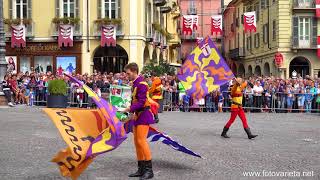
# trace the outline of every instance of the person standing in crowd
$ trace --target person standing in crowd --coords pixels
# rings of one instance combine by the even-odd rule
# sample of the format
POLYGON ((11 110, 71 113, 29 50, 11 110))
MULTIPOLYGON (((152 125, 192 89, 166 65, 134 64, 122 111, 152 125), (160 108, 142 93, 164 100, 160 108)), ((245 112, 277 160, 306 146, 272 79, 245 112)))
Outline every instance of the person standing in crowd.
POLYGON ((126 108, 125 112, 129 112, 134 113, 135 118, 134 119, 134 125, 133 129, 134 139, 135 146, 138 163, 138 171, 135 173, 129 175, 129 177, 140 177, 140 179, 150 179, 154 176, 152 168, 152 161, 151 152, 147 140, 149 129, 149 125, 154 123, 154 119, 150 107, 151 105, 148 100, 148 84, 144 81, 143 77, 138 75, 139 71, 138 65, 135 63, 130 63, 125 66, 125 70, 130 80, 133 81, 132 92, 132 101, 130 107, 126 108))
POLYGON ((259 112, 259 108, 261 113, 262 109, 261 110, 262 103, 262 99, 263 87, 262 87, 260 82, 258 79, 255 83, 254 87, 253 85, 254 98, 255 108, 257 108, 257 112, 259 112))
POLYGON ((318 84, 316 99, 316 103, 318 111, 319 113, 320 111, 320 84, 318 84))
POLYGON ((310 88, 308 88, 306 89, 305 100, 306 101, 305 106, 306 112, 311 112, 312 106, 313 94, 310 93, 310 88))
POLYGON ((251 108, 253 107, 253 90, 251 86, 247 86, 245 90, 245 98, 246 102, 245 100, 246 104, 245 102, 246 107, 248 107, 247 112, 251 112, 251 108))
POLYGON ((287 110, 288 108, 287 112, 292 112, 293 101, 294 95, 290 86, 289 84, 286 89, 286 96, 287 110))
MULTIPOLYGON (((157 74, 153 73, 152 72, 151 78, 152 84, 148 92, 152 100, 153 100, 159 104, 162 99, 163 99, 162 92, 162 83, 160 78, 155 75, 157 74)), ((159 122, 158 111, 159 113, 159 108, 155 106, 151 106, 151 109, 154 115, 155 121, 157 123, 159 122)))
POLYGON ((237 116, 239 116, 242 122, 245 132, 247 133, 248 139, 252 139, 258 136, 259 135, 253 135, 248 125, 244 110, 243 109, 242 107, 243 93, 244 88, 247 86, 247 82, 243 82, 243 79, 241 78, 237 78, 233 80, 233 85, 231 91, 232 102, 231 109, 231 116, 229 120, 224 127, 222 132, 221 136, 225 138, 229 138, 229 135, 228 137, 227 133, 230 127, 235 120, 237 116))
POLYGON ((305 96, 305 92, 303 88, 302 87, 297 95, 298 108, 301 114, 302 113, 304 112, 305 96))
POLYGON ((11 91, 9 83, 9 78, 7 74, 6 76, 5 74, 4 79, 2 82, 2 89, 3 91, 8 104, 8 106, 13 107, 14 107, 13 103, 12 102, 12 98, 11 91))

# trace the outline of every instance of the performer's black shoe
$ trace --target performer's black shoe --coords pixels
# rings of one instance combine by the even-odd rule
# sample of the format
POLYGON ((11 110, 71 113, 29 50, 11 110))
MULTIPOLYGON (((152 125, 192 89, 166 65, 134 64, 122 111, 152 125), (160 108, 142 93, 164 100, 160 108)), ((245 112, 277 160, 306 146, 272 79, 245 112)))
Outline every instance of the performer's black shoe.
POLYGON ((159 119, 158 115, 156 115, 154 116, 155 120, 155 123, 159 123, 159 119))
POLYGON ((151 160, 149 161, 145 161, 144 172, 144 173, 140 178, 140 180, 151 179, 154 177, 153 171, 152 168, 152 162, 151 160))
POLYGON ((223 130, 222 134, 220 135, 225 138, 231 138, 227 135, 227 131, 230 129, 226 127, 224 127, 223 130))
POLYGON ((248 139, 252 139, 258 136, 259 135, 253 135, 251 132, 250 128, 244 128, 244 129, 248 136, 248 139))
POLYGON ((141 177, 144 173, 144 167, 145 161, 138 161, 138 168, 137 172, 129 175, 129 177, 141 177))

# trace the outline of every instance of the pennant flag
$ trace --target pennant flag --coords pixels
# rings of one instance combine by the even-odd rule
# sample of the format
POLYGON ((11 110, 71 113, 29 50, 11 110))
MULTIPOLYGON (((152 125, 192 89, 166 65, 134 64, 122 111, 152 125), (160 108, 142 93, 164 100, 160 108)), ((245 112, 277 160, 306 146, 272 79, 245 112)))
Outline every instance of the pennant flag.
POLYGON ((222 15, 214 15, 216 16, 212 16, 211 19, 211 33, 213 36, 214 32, 217 36, 218 34, 222 35, 222 15))
POLYGON ((189 34, 191 35, 193 31, 197 29, 198 27, 198 16, 196 15, 184 15, 183 18, 183 25, 182 29, 183 33, 187 35, 189 34))
POLYGON ((109 46, 116 46, 116 27, 118 26, 112 25, 102 25, 101 28, 101 45, 102 47, 109 46))
POLYGON ((256 15, 255 11, 251 11, 253 12, 248 12, 244 13, 244 31, 247 32, 256 32, 256 15))
POLYGON ((94 110, 74 109, 57 109, 45 108, 44 110, 49 116, 55 124, 64 140, 69 147, 61 151, 54 157, 52 161, 57 163, 60 169, 61 174, 66 177, 70 177, 75 180, 86 168, 92 161, 95 156, 115 149, 127 138, 123 123, 118 120, 116 116, 116 109, 110 104, 103 99, 99 97, 87 86, 80 81, 66 74, 65 75, 67 76, 85 90, 89 96, 94 101, 98 108, 94 110))
POLYGON ((221 85, 225 84, 234 77, 232 72, 221 55, 211 39, 207 37, 195 48, 187 58, 178 73, 178 77, 180 81, 185 88, 188 95, 198 100, 202 98, 209 93, 216 89, 221 85))
POLYGON ((59 25, 59 29, 58 42, 59 47, 63 47, 62 46, 66 47, 70 46, 68 47, 73 47, 73 26, 68 24, 64 25, 59 25))
MULTIPOLYGON (((202 158, 200 155, 185 147, 174 140, 169 136, 159 131, 153 127, 149 126, 148 139, 151 142, 155 142, 160 141, 165 144, 169 146, 173 149, 196 157, 202 158)), ((133 122, 131 119, 130 121, 126 122, 124 126, 127 133, 128 133, 132 132, 133 122)))
POLYGON ((17 47, 26 47, 26 29, 25 25, 18 25, 14 26, 11 26, 11 46, 12 48, 17 47))

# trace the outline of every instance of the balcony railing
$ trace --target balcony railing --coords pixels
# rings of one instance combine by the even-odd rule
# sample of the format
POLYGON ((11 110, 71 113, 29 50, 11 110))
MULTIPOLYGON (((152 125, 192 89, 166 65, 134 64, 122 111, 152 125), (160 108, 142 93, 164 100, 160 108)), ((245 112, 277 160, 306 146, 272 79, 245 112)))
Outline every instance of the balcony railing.
POLYGON ((158 7, 163 6, 166 4, 166 0, 154 0, 154 5, 158 7))
MULTIPOLYGON (((78 36, 79 37, 83 35, 82 24, 82 22, 81 22, 78 24, 73 25, 74 29, 74 36, 78 36)), ((59 32, 59 25, 61 24, 51 23, 51 36, 58 36, 59 32)))
POLYGON ((303 0, 294 0, 293 7, 295 9, 313 9, 317 6, 314 5, 316 5, 315 0, 309 0, 311 1, 303 0))
POLYGON ((229 50, 229 58, 233 60, 237 60, 241 59, 245 56, 244 52, 244 48, 240 47, 241 48, 237 48, 229 50))
POLYGON ((199 37, 200 37, 199 33, 192 33, 191 35, 187 34, 189 35, 181 34, 181 39, 194 41, 199 37))
POLYGON ((304 40, 301 40, 297 37, 293 37, 292 40, 292 48, 295 49, 317 49, 317 43, 316 39, 313 40, 312 38, 304 40))
MULTIPOLYGON (((34 35, 35 24, 32 20, 31 24, 24 25, 26 26, 26 36, 27 38, 31 38, 35 36, 34 35)), ((7 38, 11 38, 11 26, 7 24, 4 25, 5 37, 7 38)))
MULTIPOLYGON (((93 36, 98 37, 102 36, 101 35, 101 26, 103 25, 94 23, 93 27, 94 31, 93 32, 93 36)), ((122 29, 122 25, 118 25, 117 27, 116 36, 124 36, 123 30, 122 29)))

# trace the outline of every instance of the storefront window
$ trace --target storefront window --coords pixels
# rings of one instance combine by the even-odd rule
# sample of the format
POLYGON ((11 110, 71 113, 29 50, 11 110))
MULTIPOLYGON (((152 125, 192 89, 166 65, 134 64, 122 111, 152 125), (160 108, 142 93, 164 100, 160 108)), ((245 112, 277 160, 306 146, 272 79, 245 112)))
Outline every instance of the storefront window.
POLYGON ((63 73, 71 74, 75 72, 76 72, 76 57, 71 56, 69 57, 57 57, 57 72, 60 76, 63 73))
POLYGON ((53 68, 53 57, 51 56, 35 56, 34 59, 34 71, 37 73, 45 73, 49 71, 52 72, 53 68))
POLYGON ((30 72, 30 57, 22 56, 20 56, 20 72, 27 73, 25 72, 30 72))

